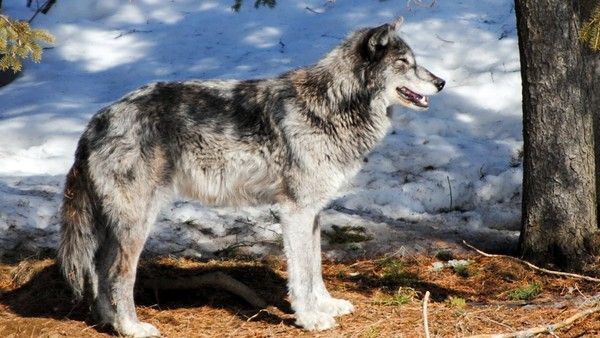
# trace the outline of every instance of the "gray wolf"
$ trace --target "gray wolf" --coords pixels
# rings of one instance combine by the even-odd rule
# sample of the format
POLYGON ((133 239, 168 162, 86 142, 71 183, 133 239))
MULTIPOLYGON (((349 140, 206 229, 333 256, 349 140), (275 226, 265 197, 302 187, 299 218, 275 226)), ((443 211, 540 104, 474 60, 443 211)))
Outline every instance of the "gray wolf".
POLYGON ((444 87, 444 81, 416 63, 413 52, 396 32, 400 23, 396 21, 378 27, 361 29, 353 33, 313 66, 290 71, 275 78, 240 81, 210 81, 160 82, 142 87, 101 110, 91 119, 78 144, 74 164, 67 175, 62 210, 61 240, 58 257, 62 272, 78 297, 90 296, 93 311, 101 323, 110 325, 119 334, 138 337, 161 335, 154 326, 139 321, 135 312, 133 290, 138 260, 152 225, 162 205, 177 195, 196 199, 207 205, 248 205, 271 204, 279 211, 289 275, 288 282, 289 294, 297 325, 309 330, 324 330, 336 326, 335 317, 353 312, 353 305, 345 300, 333 298, 326 289, 321 273, 320 226, 314 217, 333 198, 340 187, 357 173, 365 156, 385 135, 390 125, 388 110, 393 105, 401 105, 412 109, 425 110, 428 106, 428 95, 436 94, 444 87))

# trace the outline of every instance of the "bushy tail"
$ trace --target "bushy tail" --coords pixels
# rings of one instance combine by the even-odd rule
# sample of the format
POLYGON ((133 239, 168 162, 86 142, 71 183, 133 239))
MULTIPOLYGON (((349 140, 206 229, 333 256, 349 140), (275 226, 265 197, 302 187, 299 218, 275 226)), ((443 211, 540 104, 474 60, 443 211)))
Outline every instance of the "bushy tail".
POLYGON ((89 183, 89 176, 82 160, 77 160, 66 177, 63 203, 61 212, 62 220, 60 245, 58 251, 58 261, 63 274, 67 281, 71 286, 75 295, 79 300, 83 297, 86 287, 86 282, 90 287, 94 298, 97 292, 97 279, 94 264, 94 257, 99 244, 93 220, 93 204, 89 183))

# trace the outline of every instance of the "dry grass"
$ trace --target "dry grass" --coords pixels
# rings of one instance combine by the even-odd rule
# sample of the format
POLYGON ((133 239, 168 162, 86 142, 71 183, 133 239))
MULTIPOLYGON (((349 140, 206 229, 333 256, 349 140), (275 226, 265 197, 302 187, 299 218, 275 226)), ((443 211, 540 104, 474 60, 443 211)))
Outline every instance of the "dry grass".
MULTIPOLYGON (((136 290, 137 309, 140 319, 154 323, 166 337, 310 337, 389 337, 393 336, 418 337, 423 335, 421 300, 426 291, 432 292, 429 304, 429 327, 432 336, 452 337, 476 334, 514 331, 562 320, 598 301, 600 284, 537 273, 517 263, 501 259, 452 253, 457 259, 471 259, 471 274, 462 277, 449 267, 435 273, 430 267, 437 259, 432 256, 417 256, 399 259, 392 258, 343 263, 324 262, 324 275, 328 286, 333 295, 351 300, 356 305, 356 313, 338 318, 339 328, 317 334, 305 332, 293 325, 294 320, 286 300, 285 277, 285 264, 279 257, 270 257, 260 261, 236 260, 201 262, 186 259, 164 258, 142 263, 138 278, 182 278, 216 270, 224 272, 248 285, 271 305, 265 310, 254 309, 235 296, 222 291, 209 289, 182 291, 136 290), (517 288, 538 283, 542 290, 530 300, 510 300, 510 293, 517 288)), ((71 304, 69 292, 59 276, 52 259, 22 261, 14 264, 0 264, 0 337, 108 337, 111 333, 90 325, 86 304, 71 304)), ((600 316, 597 312, 558 332, 561 337, 600 336, 600 316)))

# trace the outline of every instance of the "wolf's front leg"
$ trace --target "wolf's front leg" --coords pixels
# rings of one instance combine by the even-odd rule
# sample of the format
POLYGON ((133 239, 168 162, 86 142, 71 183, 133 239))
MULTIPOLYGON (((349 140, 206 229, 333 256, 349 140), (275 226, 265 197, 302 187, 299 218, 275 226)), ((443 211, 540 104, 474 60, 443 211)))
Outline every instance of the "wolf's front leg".
POLYGON ((323 282, 321 272, 320 231, 318 223, 314 221, 316 212, 312 211, 291 209, 281 214, 281 219, 285 252, 287 257, 288 265, 288 288, 292 303, 292 307, 296 315, 296 324, 308 330, 324 330, 336 326, 334 316, 351 312, 353 307, 349 302, 332 298, 327 291, 323 282))
POLYGON ((353 305, 348 300, 333 298, 328 292, 322 278, 321 253, 321 229, 318 217, 314 217, 313 225, 312 238, 314 258, 313 265, 313 275, 315 279, 315 284, 317 291, 321 296, 319 302, 319 309, 334 316, 339 316, 348 314, 354 311, 353 305))

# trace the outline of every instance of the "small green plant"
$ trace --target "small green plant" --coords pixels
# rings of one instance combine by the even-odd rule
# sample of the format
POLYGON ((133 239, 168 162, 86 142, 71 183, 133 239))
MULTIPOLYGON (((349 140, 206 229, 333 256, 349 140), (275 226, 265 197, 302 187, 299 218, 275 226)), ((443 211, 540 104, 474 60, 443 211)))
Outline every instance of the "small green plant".
POLYGON ((510 291, 507 295, 508 299, 513 300, 531 300, 542 292, 542 286, 539 282, 534 282, 510 291))
POLYGON ((415 289, 408 287, 400 287, 394 294, 384 298, 377 302, 380 304, 388 306, 399 306, 407 304, 413 301, 417 296, 417 292, 415 289))
POLYGON ((54 38, 49 32, 44 30, 31 28, 28 22, 22 21, 14 20, 5 15, 0 14, 0 70, 5 70, 12 69, 15 73, 21 70, 23 60, 29 57, 35 62, 40 62, 43 50, 41 44, 42 42, 50 43, 54 42, 54 38))
POLYGON ((593 11, 591 16, 588 22, 584 23, 580 31, 580 39, 588 44, 592 50, 600 51, 600 5, 598 5, 593 11))
POLYGON ((466 306, 466 301, 464 298, 456 296, 449 296, 446 300, 446 302, 455 308, 459 310, 463 310, 466 306))
POLYGON ((472 261, 468 260, 450 260, 449 262, 448 260, 448 265, 453 269, 456 274, 460 276, 465 278, 470 277, 476 274, 477 271, 471 266, 472 261))
POLYGON ((455 258, 452 252, 448 250, 439 250, 435 255, 436 258, 441 261, 449 261, 455 258))
POLYGON ((332 225, 331 231, 325 231, 324 235, 328 240, 330 244, 338 244, 355 243, 364 242, 372 239, 373 238, 366 233, 366 229, 363 227, 342 226, 332 225))
POLYGON ((462 277, 469 277, 473 275, 473 271, 468 266, 464 265, 458 265, 453 268, 456 274, 462 277))
POLYGON ((363 247, 359 244, 361 243, 349 243, 345 246, 345 250, 350 251, 356 253, 360 253, 362 250, 363 252, 363 247))
POLYGON ((399 286, 399 285, 415 279, 414 274, 404 271, 404 266, 402 262, 396 259, 392 258, 388 258, 379 263, 383 271, 381 278, 382 284, 388 287, 394 288, 399 286))

